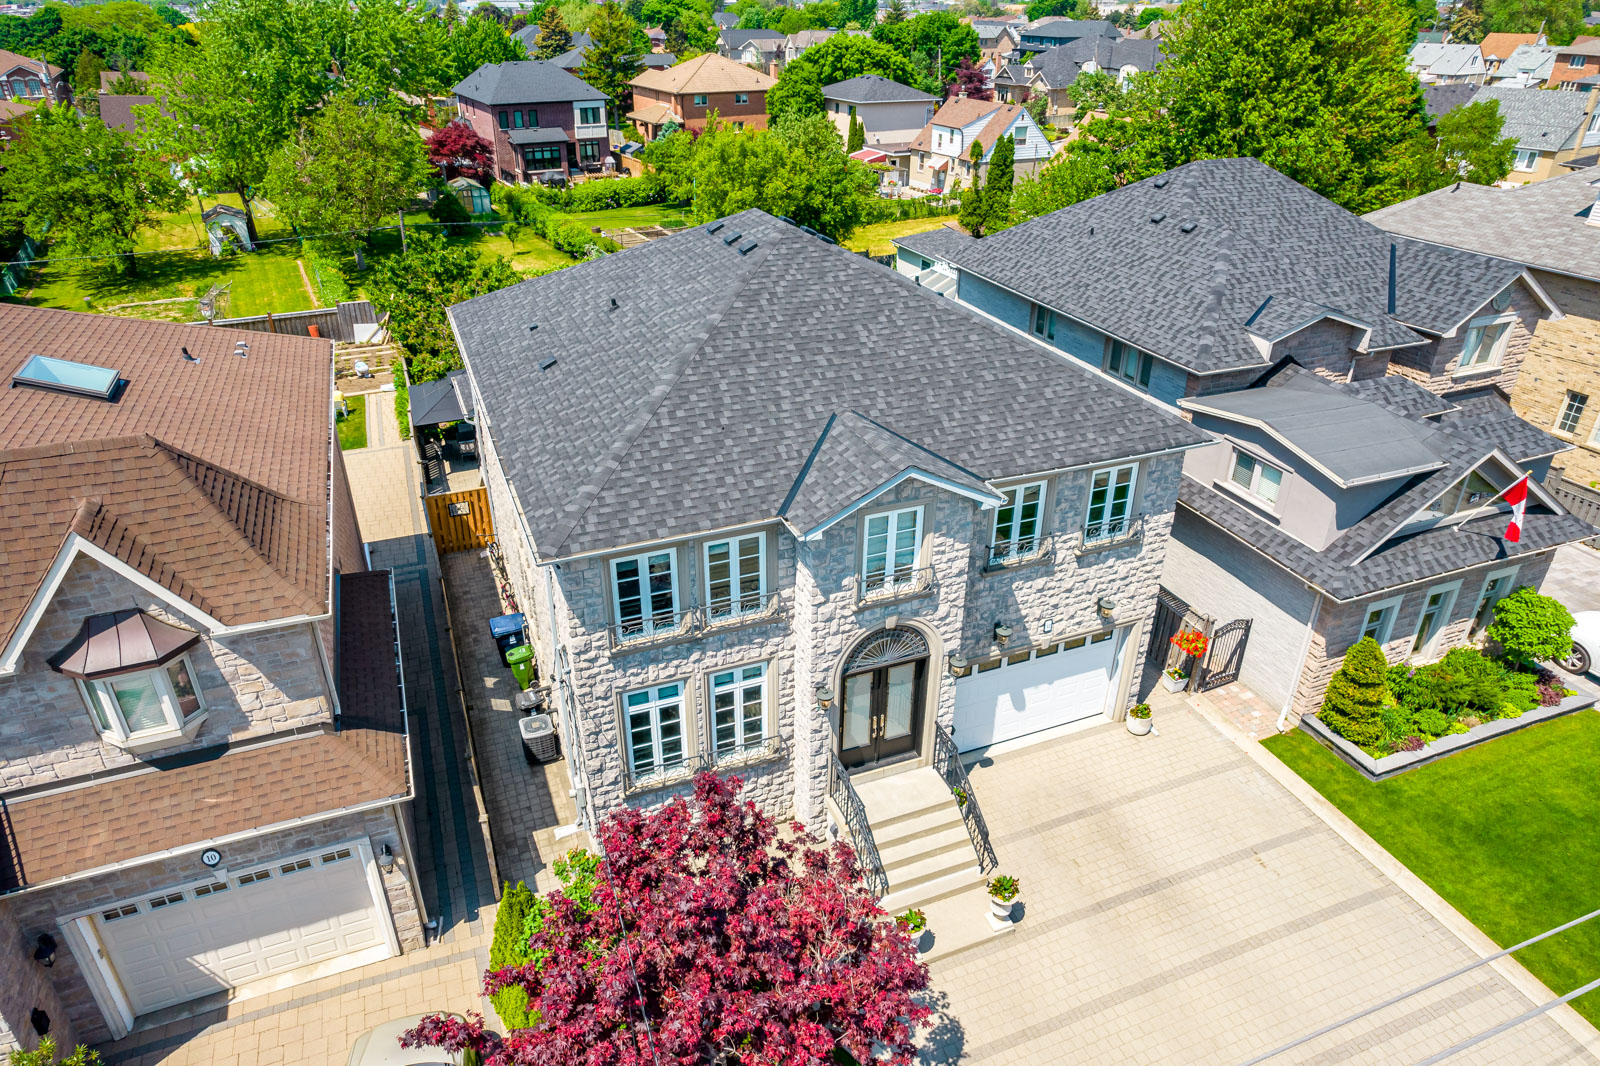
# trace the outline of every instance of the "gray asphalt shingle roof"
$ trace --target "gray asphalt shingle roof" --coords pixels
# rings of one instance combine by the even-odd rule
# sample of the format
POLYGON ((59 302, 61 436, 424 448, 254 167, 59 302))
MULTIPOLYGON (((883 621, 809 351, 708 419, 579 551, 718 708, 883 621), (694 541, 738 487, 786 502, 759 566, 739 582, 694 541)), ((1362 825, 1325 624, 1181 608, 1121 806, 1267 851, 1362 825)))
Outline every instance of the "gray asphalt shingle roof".
POLYGON ((1472 84, 1454 83, 1450 84, 1427 84, 1423 86, 1424 103, 1429 119, 1435 122, 1447 114, 1471 102, 1480 87, 1472 84))
POLYGON ((1397 234, 1472 251, 1490 252, 1525 264, 1600 281, 1600 228, 1587 223, 1600 188, 1599 167, 1559 175, 1542 181, 1506 189, 1463 183, 1407 200, 1364 216, 1372 223, 1397 234))
POLYGON ((1590 107, 1587 93, 1491 85, 1481 88, 1472 98, 1473 103, 1496 100, 1503 119, 1502 137, 1515 138, 1518 148, 1547 152, 1559 151, 1576 145, 1590 107))
POLYGON ((1394 237, 1255 160, 1244 158, 1196 161, 969 243, 953 260, 963 270, 987 279, 1200 374, 1268 365, 1252 336, 1256 319, 1281 326, 1280 312, 1262 309, 1279 299, 1299 312, 1316 306, 1371 326, 1373 350, 1414 344, 1449 331, 1523 272, 1517 263, 1394 237), (1395 267, 1394 312, 1389 313, 1391 256, 1395 267))
POLYGON ((823 86, 822 93, 825 98, 851 103, 925 102, 934 102, 940 98, 878 75, 866 74, 823 86))
POLYGON ((729 29, 721 31, 720 37, 729 50, 740 50, 747 44, 754 41, 762 51, 772 51, 783 46, 788 40, 787 36, 779 31, 766 29, 729 29))
POLYGON ((930 231, 893 238, 892 243, 909 251, 948 261, 974 240, 970 235, 947 225, 942 225, 930 231))
MULTIPOLYGON (((1356 598, 1497 559, 1506 559, 1594 535, 1591 526, 1572 515, 1559 514, 1530 498, 1522 543, 1514 545, 1502 540, 1507 520, 1504 513, 1395 537, 1400 526, 1498 450, 1518 463, 1550 452, 1539 439, 1545 436, 1515 417, 1503 401, 1490 397, 1470 397, 1437 420, 1411 415, 1408 449, 1420 445, 1432 455, 1435 468, 1406 477, 1385 500, 1320 551, 1280 530, 1276 525, 1226 493, 1186 476, 1180 486, 1179 503, 1339 599, 1356 598)), ((1335 393, 1379 403, 1379 393, 1406 403, 1404 390, 1376 389, 1373 383, 1331 383, 1289 362, 1250 389, 1184 402, 1216 406, 1247 393, 1276 393, 1284 411, 1295 406, 1291 393, 1335 393)), ((1370 416, 1352 416, 1350 438, 1368 433, 1375 419, 1370 416)), ((1342 459, 1351 456, 1350 445, 1329 438, 1324 455, 1342 459)), ((1392 425, 1386 439, 1372 445, 1374 452, 1396 448, 1392 425)), ((1264 410, 1274 411, 1274 403, 1260 402, 1264 410)), ((1387 460, 1375 455, 1378 466, 1387 460)))
POLYGON ((1094 61, 1099 69, 1114 75, 1125 66, 1132 66, 1143 72, 1154 70, 1164 59, 1159 40, 1151 39, 1084 37, 1048 49, 1029 58, 1024 65, 1042 78, 1049 89, 1063 89, 1073 84, 1087 61, 1094 61))
POLYGON ((484 64, 456 85, 452 91, 457 95, 486 104, 511 104, 603 99, 605 95, 552 62, 546 61, 518 61, 496 64, 484 64))
MULTIPOLYGON (((854 413, 954 466, 994 479, 1196 445, 1207 439, 1176 414, 881 266, 753 209, 724 220, 714 233, 705 225, 455 305, 450 311, 495 449, 516 491, 540 554, 555 556, 648 542, 777 517, 830 419, 854 413)), ((829 506, 807 495, 807 516, 829 506)))

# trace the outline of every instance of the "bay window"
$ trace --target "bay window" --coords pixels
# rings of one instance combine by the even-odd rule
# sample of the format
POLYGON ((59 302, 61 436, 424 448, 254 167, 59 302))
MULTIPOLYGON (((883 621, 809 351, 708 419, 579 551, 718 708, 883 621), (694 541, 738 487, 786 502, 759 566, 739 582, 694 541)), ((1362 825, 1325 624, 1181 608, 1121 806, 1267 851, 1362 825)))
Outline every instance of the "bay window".
POLYGON ((154 669, 130 672, 108 677, 81 681, 83 696, 97 727, 102 734, 116 742, 164 739, 198 726, 205 708, 189 657, 185 655, 154 669))
POLYGON ((764 534, 757 533, 708 543, 705 548, 706 602, 708 620, 713 623, 760 611, 765 603, 765 569, 764 534))
POLYGON ((579 108, 579 123, 585 125, 594 125, 598 124, 602 121, 601 116, 602 112, 600 106, 583 106, 579 108))

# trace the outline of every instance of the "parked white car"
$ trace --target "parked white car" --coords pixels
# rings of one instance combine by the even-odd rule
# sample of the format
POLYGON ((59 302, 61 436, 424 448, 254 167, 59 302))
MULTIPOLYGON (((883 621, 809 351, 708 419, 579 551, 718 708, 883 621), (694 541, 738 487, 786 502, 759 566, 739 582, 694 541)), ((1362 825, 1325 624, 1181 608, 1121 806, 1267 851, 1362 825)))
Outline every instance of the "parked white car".
POLYGON ((421 1022, 426 1014, 418 1014, 384 1023, 360 1035, 353 1046, 347 1066, 460 1066, 461 1057, 438 1048, 401 1048, 399 1041, 400 1036, 421 1022))
POLYGON ((1571 632, 1573 644, 1570 654, 1558 663, 1563 669, 1576 674, 1586 674, 1600 656, 1600 611, 1586 611, 1574 614, 1575 624, 1571 632))

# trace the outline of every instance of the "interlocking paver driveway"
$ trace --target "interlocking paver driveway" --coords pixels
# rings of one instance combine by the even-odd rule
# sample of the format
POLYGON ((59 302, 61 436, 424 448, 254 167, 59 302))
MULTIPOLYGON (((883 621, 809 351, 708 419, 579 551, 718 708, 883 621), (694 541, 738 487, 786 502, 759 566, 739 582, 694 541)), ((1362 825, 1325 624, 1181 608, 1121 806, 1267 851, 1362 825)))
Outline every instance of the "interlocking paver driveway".
MULTIPOLYGON (((1157 712, 1158 735, 1139 739, 1115 724, 994 757, 970 770, 1003 871, 1021 878, 1026 912, 1015 932, 932 965, 933 983, 945 1006, 923 1042, 928 1063, 1110 1064, 1114 1063, 1235 1064, 1474 960, 1473 953, 1195 713, 1176 703, 1157 712)), ((1485 967, 1271 1061, 1275 1064, 1413 1063, 1527 1011, 1533 1004, 1485 967)), ((1450 1058, 1450 1066, 1495 1063, 1541 1066, 1596 1061, 1553 1022, 1543 1016, 1450 1058)))

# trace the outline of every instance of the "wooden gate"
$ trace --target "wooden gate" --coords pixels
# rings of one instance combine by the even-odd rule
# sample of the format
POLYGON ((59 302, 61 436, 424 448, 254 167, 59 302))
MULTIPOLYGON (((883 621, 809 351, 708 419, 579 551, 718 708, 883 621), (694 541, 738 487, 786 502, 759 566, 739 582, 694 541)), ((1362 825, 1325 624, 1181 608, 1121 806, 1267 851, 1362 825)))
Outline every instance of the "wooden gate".
POLYGON ((1204 692, 1236 680, 1240 672, 1251 625, 1251 619, 1241 619, 1232 621, 1216 629, 1211 638, 1195 691, 1204 692))
POLYGON ((468 490, 427 495, 424 499, 428 522, 438 555, 487 547, 495 538, 486 487, 479 487, 468 490))

